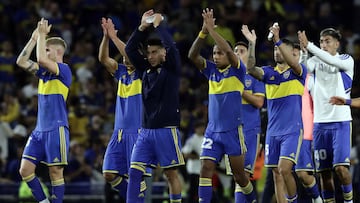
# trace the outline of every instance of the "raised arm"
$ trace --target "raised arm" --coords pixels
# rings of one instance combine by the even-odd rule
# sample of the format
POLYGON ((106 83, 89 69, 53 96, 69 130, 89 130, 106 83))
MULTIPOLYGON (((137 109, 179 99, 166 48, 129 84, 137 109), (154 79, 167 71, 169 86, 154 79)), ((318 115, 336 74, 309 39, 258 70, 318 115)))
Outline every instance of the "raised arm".
POLYGON ((36 51, 37 61, 39 65, 45 68, 49 71, 57 75, 59 70, 58 71, 58 67, 57 63, 53 60, 49 59, 49 58, 46 52, 47 52, 46 47, 46 37, 49 32, 50 32, 51 26, 52 25, 48 25, 48 20, 46 20, 42 18, 38 23, 38 27, 39 37, 38 36, 36 51))
POLYGON ((215 20, 213 16, 213 9, 205 8, 207 9, 204 9, 202 14, 204 21, 206 27, 209 33, 214 40, 216 44, 219 48, 221 50, 228 56, 230 63, 233 67, 238 67, 239 65, 239 60, 235 53, 234 52, 231 47, 224 38, 219 35, 214 29, 215 25, 214 23, 215 20))
POLYGON ((248 51, 249 55, 248 56, 248 61, 246 65, 247 71, 248 73, 254 77, 259 80, 262 80, 264 75, 264 71, 260 67, 256 67, 256 63, 255 50, 257 36, 256 35, 255 30, 250 31, 247 25, 243 25, 241 31, 243 32, 242 33, 248 41, 249 42, 248 51))
POLYGON ((141 20, 141 24, 139 26, 132 34, 129 39, 125 48, 126 53, 130 61, 134 66, 137 69, 142 69, 143 71, 145 65, 148 65, 148 63, 144 56, 144 55, 139 52, 139 47, 140 43, 144 42, 148 34, 146 30, 151 24, 146 22, 146 18, 154 14, 154 10, 147 10, 143 15, 141 20))
POLYGON ((38 32, 37 27, 33 32, 30 39, 29 40, 23 49, 20 54, 17 58, 16 64, 20 67, 31 73, 35 74, 38 69, 39 69, 39 65, 35 62, 31 60, 30 59, 31 54, 36 45, 37 40, 38 36, 38 32))
POLYGON ((109 37, 113 42, 118 50, 122 56, 127 57, 127 55, 125 51, 126 44, 121 40, 118 38, 117 33, 118 30, 115 29, 115 26, 110 18, 107 19, 107 24, 105 25, 107 29, 107 33, 109 37))
MULTIPOLYGON (((103 37, 99 47, 99 51, 98 58, 102 65, 103 64, 104 65, 108 72, 109 72, 112 74, 114 74, 117 69, 118 64, 116 60, 115 60, 109 56, 109 42, 108 21, 104 18, 102 18, 101 26, 102 26, 103 33, 103 37)), ((123 46, 122 52, 126 53, 125 52, 125 46, 123 46)))
POLYGON ((301 65, 297 59, 294 56, 293 48, 291 49, 283 43, 282 42, 279 35, 280 27, 277 25, 276 25, 269 28, 270 32, 274 33, 273 34, 273 41, 275 44, 279 49, 283 57, 286 62, 292 69, 296 74, 300 76, 302 74, 302 70, 303 70, 301 65))
POLYGON ((298 31, 298 35, 300 43, 310 52, 315 56, 319 57, 321 60, 330 65, 337 67, 342 70, 346 71, 350 71, 352 70, 354 65, 354 61, 353 58, 348 55, 345 55, 345 59, 347 60, 344 60, 336 56, 332 55, 328 52, 321 49, 315 45, 311 42, 308 41, 305 31, 298 31))
POLYGON ((160 37, 163 44, 166 50, 166 57, 165 62, 167 65, 166 67, 170 68, 179 72, 181 67, 180 54, 171 35, 169 33, 164 23, 162 23, 164 18, 161 14, 156 13, 155 16, 154 24, 155 30, 160 37))

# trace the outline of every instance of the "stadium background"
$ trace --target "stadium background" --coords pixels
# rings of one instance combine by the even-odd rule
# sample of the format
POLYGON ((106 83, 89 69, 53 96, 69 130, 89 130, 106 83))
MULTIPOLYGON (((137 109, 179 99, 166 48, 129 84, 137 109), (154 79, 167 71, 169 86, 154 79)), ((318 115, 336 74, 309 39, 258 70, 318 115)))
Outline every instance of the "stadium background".
MULTIPOLYGON (((275 21, 279 22, 281 29, 281 36, 297 41, 297 30, 305 30, 310 40, 318 44, 320 30, 327 27, 333 27, 340 30, 343 36, 341 50, 352 55, 355 61, 355 72, 352 91, 352 97, 360 97, 360 75, 359 71, 360 53, 360 0, 327 1, 313 0, 170 0, 65 0, 58 1, 45 0, 0 0, 0 42, 1 46, 0 61, 0 184, 0 202, 19 202, 19 192, 26 199, 30 194, 22 184, 18 172, 20 157, 26 139, 36 123, 37 102, 36 93, 37 79, 15 65, 16 57, 29 39, 34 28, 41 17, 47 18, 53 26, 50 35, 63 37, 68 44, 65 61, 71 66, 74 78, 68 101, 71 138, 70 162, 65 174, 67 186, 65 198, 65 202, 100 202, 112 202, 114 194, 104 182, 101 176, 102 156, 112 131, 117 83, 98 62, 97 55, 102 33, 100 22, 101 17, 110 17, 115 24, 119 38, 125 41, 140 22, 141 16, 144 11, 151 8, 164 15, 182 56, 182 73, 180 93, 181 107, 181 126, 182 140, 185 141, 194 131, 194 123, 199 121, 206 122, 207 112, 207 82, 186 57, 191 44, 199 32, 202 23, 201 10, 206 7, 214 8, 218 32, 233 44, 237 41, 244 40, 240 30, 242 24, 246 24, 257 32, 257 65, 273 64, 273 45, 265 39, 269 28, 275 21)), ((359 110, 353 109, 353 149, 360 148, 359 110)), ((166 190, 162 177, 155 172, 154 177, 153 197, 162 197, 166 190)), ((202 54, 208 58, 211 54, 212 40, 210 38, 202 54)), ((38 167, 45 186, 49 181, 45 167, 38 167)), ((360 182, 360 170, 358 162, 354 170, 354 176, 358 176, 356 185, 360 182)), ((112 44, 110 55, 120 60, 117 50, 112 44)), ((258 186, 259 193, 263 190, 262 178, 258 186)), ((186 186, 186 171, 181 169, 186 186)), ((354 164, 358 160, 354 152, 354 164)), ((359 196, 359 192, 354 188, 355 194, 359 196)))

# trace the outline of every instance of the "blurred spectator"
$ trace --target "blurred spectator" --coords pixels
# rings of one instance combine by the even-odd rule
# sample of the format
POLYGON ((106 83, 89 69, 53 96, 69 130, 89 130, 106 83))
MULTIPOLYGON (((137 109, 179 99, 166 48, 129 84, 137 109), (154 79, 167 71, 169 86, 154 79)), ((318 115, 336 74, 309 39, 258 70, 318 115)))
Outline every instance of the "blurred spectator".
POLYGON ((14 95, 14 92, 8 91, 6 91, 2 98, 3 99, 1 104, 0 115, 0 121, 10 123, 15 122, 18 117, 20 113, 20 105, 17 98, 16 99, 16 95, 14 95))
POLYGON ((96 61, 94 57, 93 56, 89 56, 85 58, 85 63, 76 70, 76 75, 78 80, 82 86, 86 86, 90 79, 93 78, 93 72, 95 69, 96 61))
POLYGON ((15 80, 14 76, 16 60, 16 56, 14 55, 13 44, 10 40, 6 40, 1 43, 0 62, 0 93, 3 93, 4 84, 16 85, 15 84, 15 80))
POLYGON ((182 149, 182 153, 184 154, 184 158, 186 159, 186 166, 188 177, 186 178, 189 184, 189 188, 187 192, 188 196, 188 201, 189 203, 193 203, 198 202, 198 189, 200 173, 201 166, 201 162, 199 158, 201 153, 201 146, 203 141, 206 124, 202 122, 199 122, 194 125, 195 130, 194 134, 186 140, 185 144, 182 149))
POLYGON ((88 142, 88 138, 89 138, 88 134, 89 116, 87 110, 87 106, 77 101, 77 104, 73 106, 69 113, 69 123, 71 138, 72 141, 77 142, 84 145, 88 142))
POLYGON ((338 18, 334 13, 332 8, 332 4, 329 2, 321 2, 319 6, 317 24, 319 30, 324 29, 328 27, 336 27, 339 25, 338 18))
POLYGON ((22 89, 22 93, 25 97, 26 98, 28 99, 34 96, 37 96, 38 92, 38 79, 35 77, 29 77, 29 81, 22 89))
MULTIPOLYGON (((89 193, 91 188, 90 186, 90 182, 92 175, 92 166, 90 165, 90 161, 85 158, 85 150, 84 145, 76 141, 71 141, 70 144, 70 149, 69 162, 67 166, 66 168, 65 166, 64 174, 65 182, 72 183, 81 183, 81 188, 72 187, 72 191, 67 191, 70 193, 89 193)), ((77 184, 73 184, 74 187, 77 184)))

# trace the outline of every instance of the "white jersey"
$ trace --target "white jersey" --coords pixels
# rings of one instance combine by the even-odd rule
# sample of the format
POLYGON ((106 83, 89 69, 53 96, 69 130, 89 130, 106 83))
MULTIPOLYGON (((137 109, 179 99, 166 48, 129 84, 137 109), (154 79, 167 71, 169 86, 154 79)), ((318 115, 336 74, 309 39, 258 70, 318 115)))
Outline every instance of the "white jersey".
MULTIPOLYGON (((201 148, 204 137, 205 136, 201 136, 194 133, 193 135, 186 140, 185 144, 182 148, 182 152, 185 154, 188 154, 194 152, 200 156, 201 152, 202 152, 202 148, 201 148)), ((198 159, 188 159, 186 163, 187 172, 190 174, 200 174, 201 165, 201 161, 198 159)))
POLYGON ((339 96, 350 100, 350 94, 352 83, 354 68, 354 60, 350 55, 344 54, 337 54, 334 56, 316 46, 312 43, 309 43, 307 47, 308 51, 315 55, 307 61, 307 66, 310 72, 312 72, 314 76, 314 85, 312 90, 314 106, 314 123, 323 123, 347 121, 352 120, 350 107, 346 105, 340 106, 330 104, 329 101, 331 96, 339 96))

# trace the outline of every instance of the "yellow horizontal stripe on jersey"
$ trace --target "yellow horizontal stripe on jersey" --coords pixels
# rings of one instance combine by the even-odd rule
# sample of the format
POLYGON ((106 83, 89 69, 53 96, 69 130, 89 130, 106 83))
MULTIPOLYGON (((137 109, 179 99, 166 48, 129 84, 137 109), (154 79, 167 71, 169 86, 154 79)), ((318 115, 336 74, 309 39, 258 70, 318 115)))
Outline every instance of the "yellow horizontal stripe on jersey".
POLYGON ((57 79, 50 80, 44 83, 45 82, 41 79, 39 80, 38 93, 42 95, 61 94, 63 97, 66 102, 69 90, 68 87, 59 80, 57 79))
POLYGON ((136 95, 141 94, 141 80, 139 79, 132 81, 132 84, 127 85, 119 82, 117 95, 122 98, 128 98, 128 97, 136 95))
POLYGON ((218 82, 209 80, 209 94, 221 94, 231 92, 235 92, 237 91, 242 93, 244 89, 244 85, 243 84, 237 77, 233 76, 231 77, 222 79, 222 80, 218 82))
POLYGON ((300 81, 296 80, 292 80, 281 83, 280 85, 272 84, 267 84, 265 85, 266 91, 266 95, 267 99, 276 99, 281 98, 292 95, 302 95, 304 91, 304 86, 300 81))

